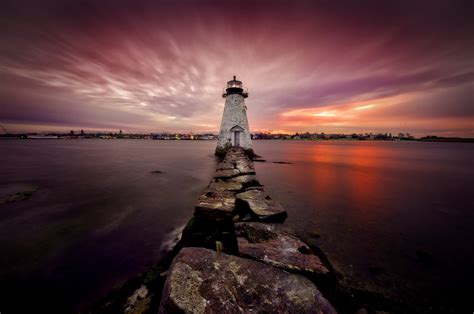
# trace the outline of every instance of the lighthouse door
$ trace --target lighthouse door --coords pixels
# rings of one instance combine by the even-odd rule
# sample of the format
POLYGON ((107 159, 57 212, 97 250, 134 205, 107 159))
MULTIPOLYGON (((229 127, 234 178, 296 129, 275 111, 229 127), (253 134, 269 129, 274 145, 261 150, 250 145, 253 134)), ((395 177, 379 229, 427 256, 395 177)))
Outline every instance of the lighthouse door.
POLYGON ((240 147, 240 133, 242 132, 236 131, 234 133, 234 146, 236 147, 240 147))

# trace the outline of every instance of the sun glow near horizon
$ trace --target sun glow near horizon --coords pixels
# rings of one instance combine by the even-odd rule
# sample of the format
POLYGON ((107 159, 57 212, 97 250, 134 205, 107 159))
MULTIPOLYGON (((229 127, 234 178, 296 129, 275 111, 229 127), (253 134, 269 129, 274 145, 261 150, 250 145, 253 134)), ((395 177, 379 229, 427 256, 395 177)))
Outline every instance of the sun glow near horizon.
POLYGON ((360 106, 354 108, 354 110, 364 110, 372 108, 376 106, 375 104, 370 104, 366 105, 360 106))

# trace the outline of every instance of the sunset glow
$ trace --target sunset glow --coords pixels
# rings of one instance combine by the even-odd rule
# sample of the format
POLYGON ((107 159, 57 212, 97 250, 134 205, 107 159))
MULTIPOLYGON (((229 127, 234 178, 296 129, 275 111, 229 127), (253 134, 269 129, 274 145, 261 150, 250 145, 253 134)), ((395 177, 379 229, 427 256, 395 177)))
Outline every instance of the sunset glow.
POLYGON ((319 113, 313 115, 315 116, 326 117, 332 117, 336 115, 336 112, 334 111, 326 111, 322 112, 319 113))
POLYGON ((70 129, 113 130, 121 129, 140 132, 173 131, 217 131, 223 108, 222 91, 226 81, 237 75, 249 92, 247 104, 251 129, 339 132, 409 132, 422 135, 431 134, 473 136, 474 107, 471 102, 474 73, 472 22, 467 12, 459 12, 448 2, 397 3, 388 8, 382 3, 340 5, 307 1, 241 2, 238 6, 221 2, 204 1, 197 7, 187 0, 176 3, 145 1, 83 2, 48 0, 20 6, 14 1, 5 1, 0 11, 2 24, 0 48, 0 124, 10 130, 66 130, 70 129))
POLYGON ((375 105, 374 104, 370 104, 368 105, 360 106, 353 109, 358 110, 364 110, 369 109, 375 107, 375 105))

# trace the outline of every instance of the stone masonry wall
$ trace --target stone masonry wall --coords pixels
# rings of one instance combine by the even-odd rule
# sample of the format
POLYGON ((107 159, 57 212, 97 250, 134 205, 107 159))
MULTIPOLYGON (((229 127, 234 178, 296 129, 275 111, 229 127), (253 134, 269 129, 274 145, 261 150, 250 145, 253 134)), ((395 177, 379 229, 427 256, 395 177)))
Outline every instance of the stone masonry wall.
POLYGON ((240 126, 244 130, 240 135, 240 147, 247 151, 252 151, 252 146, 245 104, 243 96, 236 94, 231 94, 226 97, 225 106, 220 129, 216 151, 216 154, 225 154, 226 150, 231 146, 234 146, 234 135, 231 129, 236 126, 240 126))

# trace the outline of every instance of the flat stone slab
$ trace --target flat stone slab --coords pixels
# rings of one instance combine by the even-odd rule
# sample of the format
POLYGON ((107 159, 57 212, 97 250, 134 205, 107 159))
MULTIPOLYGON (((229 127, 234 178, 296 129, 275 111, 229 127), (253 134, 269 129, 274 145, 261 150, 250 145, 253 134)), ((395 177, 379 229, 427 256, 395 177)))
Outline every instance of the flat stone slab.
POLYGON ((241 175, 233 177, 228 181, 233 181, 238 182, 244 185, 256 186, 260 186, 260 184, 256 175, 241 175))
POLYGON ((159 313, 336 313, 334 309, 311 281, 299 275, 289 273, 273 267, 254 261, 202 248, 183 248, 173 261, 164 288, 159 313))
POLYGON ((295 236, 288 233, 279 225, 254 222, 242 222, 235 224, 235 231, 237 236, 239 252, 240 256, 254 259, 262 262, 288 271, 306 274, 321 275, 326 275, 330 272, 317 255, 315 255, 307 245, 295 236))
POLYGON ((247 157, 242 149, 232 148, 227 153, 223 161, 218 165, 214 178, 230 178, 241 175, 255 175, 255 170, 252 161, 247 157))
POLYGON ((237 169, 242 173, 248 173, 255 172, 254 165, 253 167, 253 162, 245 154, 243 150, 236 149, 233 149, 229 150, 224 159, 222 163, 222 167, 232 167, 237 169))
POLYGON ((240 173, 238 169, 218 169, 215 174, 214 177, 214 178, 219 179, 217 178, 225 179, 234 177, 240 175, 240 173))
POLYGON ((195 207, 195 214, 205 218, 212 221, 221 221, 229 218, 232 219, 235 208, 235 198, 234 193, 230 191, 207 189, 199 198, 195 207))
POLYGON ((251 214, 257 221, 274 222, 283 222, 287 217, 287 213, 283 207, 262 190, 258 189, 250 189, 242 193, 236 195, 237 200, 236 205, 239 209, 242 208, 250 210, 251 214))
POLYGON ((209 189, 213 190, 222 191, 240 191, 244 188, 243 187, 242 183, 232 180, 226 181, 219 179, 215 179, 217 180, 212 181, 210 185, 209 184, 209 189))

